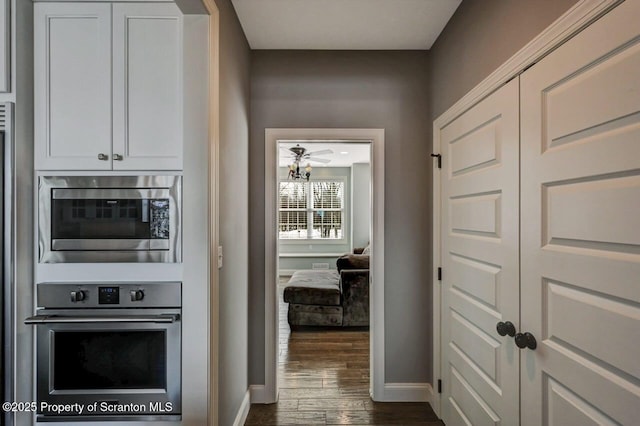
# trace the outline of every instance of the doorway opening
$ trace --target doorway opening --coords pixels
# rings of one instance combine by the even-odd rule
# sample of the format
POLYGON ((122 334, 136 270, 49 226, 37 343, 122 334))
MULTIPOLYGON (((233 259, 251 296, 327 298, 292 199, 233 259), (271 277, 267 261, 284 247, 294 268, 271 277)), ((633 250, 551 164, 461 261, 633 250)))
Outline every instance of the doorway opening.
MULTIPOLYGON (((367 381, 358 391, 376 400, 383 399, 384 383, 384 246, 383 242, 384 186, 384 131, 380 129, 266 129, 265 202, 265 380, 264 395, 252 395, 252 400, 270 403, 278 401, 278 373, 285 371, 279 361, 289 362, 288 367, 303 367, 304 351, 314 352, 314 341, 294 341, 289 332, 289 323, 304 325, 308 319, 320 326, 339 325, 338 330, 326 330, 311 337, 327 337, 327 343, 337 355, 341 346, 357 353, 352 366, 359 382, 367 381), (328 309, 320 305, 315 313, 303 311, 310 306, 302 306, 302 312, 289 312, 283 296, 285 286, 296 271, 316 277, 328 277, 329 281, 341 278, 335 267, 337 257, 367 246, 369 241, 368 300, 368 332, 360 325, 361 315, 352 323, 360 326, 349 338, 344 335, 350 329, 342 326, 343 307, 340 293, 328 309), (348 163, 347 158, 357 151, 363 156, 348 163), (291 348, 297 351, 292 357, 291 348), (354 190, 354 180, 359 187, 354 190)), ((332 379, 316 369, 314 387, 332 379)), ((296 379, 292 376, 287 378, 289 386, 296 379)), ((347 361, 335 361, 342 366, 347 367, 347 361)), ((335 284, 337 293, 342 286, 335 284)), ((347 317, 346 324, 353 319, 347 317)))
POLYGON ((364 401, 369 399, 370 372, 369 357, 369 272, 371 229, 371 141, 282 141, 278 143, 278 203, 277 207, 278 261, 279 354, 278 359, 279 397, 282 404, 298 399, 315 399, 314 404, 343 396, 364 401))

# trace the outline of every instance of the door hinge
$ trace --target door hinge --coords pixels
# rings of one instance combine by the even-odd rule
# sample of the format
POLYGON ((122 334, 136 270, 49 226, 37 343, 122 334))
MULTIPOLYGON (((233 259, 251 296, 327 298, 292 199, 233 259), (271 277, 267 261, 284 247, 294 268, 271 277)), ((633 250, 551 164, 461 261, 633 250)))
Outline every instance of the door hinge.
POLYGON ((438 393, 442 393, 442 380, 440 379, 438 379, 437 384, 438 389, 438 393))
POLYGON ((442 268, 440 267, 438 267, 437 272, 437 277, 438 281, 442 281, 442 268))
POLYGON ((431 156, 437 158, 438 163, 438 167, 440 170, 442 165, 441 162, 442 157, 441 154, 438 154, 432 153, 431 156))

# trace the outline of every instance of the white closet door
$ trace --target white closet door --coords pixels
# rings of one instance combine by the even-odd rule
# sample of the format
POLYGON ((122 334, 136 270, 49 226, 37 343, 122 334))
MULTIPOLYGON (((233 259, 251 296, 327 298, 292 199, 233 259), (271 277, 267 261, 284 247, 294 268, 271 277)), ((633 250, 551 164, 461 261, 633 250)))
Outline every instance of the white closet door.
POLYGON ((519 237, 518 232, 519 188, 518 173, 519 157, 518 82, 516 78, 441 130, 442 157, 442 238, 443 276, 442 299, 442 354, 441 371, 443 383, 442 417, 447 426, 466 425, 517 425, 519 404, 519 354, 511 337, 498 336, 495 325, 500 321, 511 321, 517 330, 519 323, 519 237))
POLYGON ((640 1, 626 1, 526 72, 521 76, 522 158, 522 329, 536 336, 538 347, 534 350, 524 349, 521 356, 522 426, 557 425, 634 425, 640 421, 640 52, 640 1))

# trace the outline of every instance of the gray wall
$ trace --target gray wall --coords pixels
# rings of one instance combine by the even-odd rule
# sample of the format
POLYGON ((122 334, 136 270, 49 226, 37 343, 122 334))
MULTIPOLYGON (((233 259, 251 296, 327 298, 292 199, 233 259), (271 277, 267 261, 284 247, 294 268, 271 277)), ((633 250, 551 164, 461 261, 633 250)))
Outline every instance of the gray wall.
POLYGON ((369 163, 357 163, 352 165, 352 239, 353 247, 365 247, 370 241, 371 213, 371 168, 369 163))
POLYGON ((232 425, 248 388, 247 369, 248 339, 247 334, 248 302, 248 182, 247 171, 249 152, 248 142, 249 132, 249 82, 250 50, 230 0, 216 0, 220 13, 220 135, 219 206, 220 218, 219 239, 223 249, 224 261, 219 278, 219 425, 232 425))
POLYGON ((578 0, 529 0, 525 1, 483 0, 464 0, 455 13, 430 50, 431 63, 430 84, 431 116, 434 120, 462 97, 571 7, 578 0))
POLYGON ((429 319, 431 315, 428 279, 430 272, 425 261, 430 255, 430 242, 421 236, 427 234, 430 224, 423 219, 429 205, 427 189, 416 191, 416 182, 428 182, 430 170, 422 166, 428 155, 429 120, 428 101, 428 55, 424 52, 348 51, 253 51, 252 56, 251 84, 250 183, 250 263, 249 378, 251 385, 264 383, 264 162, 264 128, 385 128, 385 228, 385 260, 386 382, 426 382, 430 377, 430 338, 429 319))

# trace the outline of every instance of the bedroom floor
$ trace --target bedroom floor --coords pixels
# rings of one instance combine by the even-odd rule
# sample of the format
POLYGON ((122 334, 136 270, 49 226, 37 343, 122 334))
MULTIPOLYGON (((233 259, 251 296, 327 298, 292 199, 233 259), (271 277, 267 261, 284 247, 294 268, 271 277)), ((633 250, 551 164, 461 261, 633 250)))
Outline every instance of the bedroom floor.
POLYGON ((279 282, 280 318, 280 347, 278 371, 280 393, 278 403, 269 405, 253 404, 244 425, 414 425, 435 426, 442 425, 427 403, 374 403, 369 396, 369 331, 347 329, 290 332, 287 320, 287 304, 283 302, 282 293, 286 279, 279 282))

